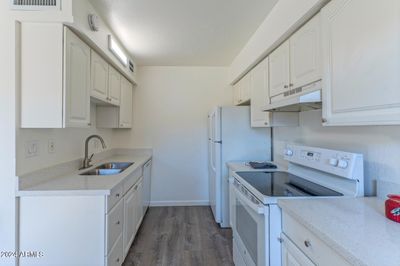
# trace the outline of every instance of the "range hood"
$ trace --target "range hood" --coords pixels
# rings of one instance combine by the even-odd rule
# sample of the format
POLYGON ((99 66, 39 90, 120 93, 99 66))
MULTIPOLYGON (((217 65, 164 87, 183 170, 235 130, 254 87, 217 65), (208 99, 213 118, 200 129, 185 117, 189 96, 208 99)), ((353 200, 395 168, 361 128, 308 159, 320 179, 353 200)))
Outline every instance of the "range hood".
POLYGON ((322 107, 322 91, 320 87, 316 90, 304 90, 300 93, 287 96, 280 99, 265 106, 264 105, 263 111, 276 112, 299 112, 312 110, 321 109, 322 107))

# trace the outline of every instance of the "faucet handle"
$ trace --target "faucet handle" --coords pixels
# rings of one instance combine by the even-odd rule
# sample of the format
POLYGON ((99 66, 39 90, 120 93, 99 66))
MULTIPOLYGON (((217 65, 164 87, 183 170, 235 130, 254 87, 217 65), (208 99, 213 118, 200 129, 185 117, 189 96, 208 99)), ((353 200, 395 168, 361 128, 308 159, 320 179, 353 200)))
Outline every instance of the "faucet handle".
POLYGON ((91 161, 94 155, 94 154, 95 153, 91 154, 88 160, 91 161))

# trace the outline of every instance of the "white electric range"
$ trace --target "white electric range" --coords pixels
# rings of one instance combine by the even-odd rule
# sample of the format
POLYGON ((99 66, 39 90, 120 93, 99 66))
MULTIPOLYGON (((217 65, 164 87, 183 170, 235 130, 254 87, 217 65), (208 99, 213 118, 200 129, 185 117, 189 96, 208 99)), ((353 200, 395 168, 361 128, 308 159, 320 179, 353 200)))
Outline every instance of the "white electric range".
POLYGON ((287 144, 284 153, 284 158, 288 163, 288 170, 244 171, 235 172, 230 179, 230 208, 232 219, 231 223, 233 231, 233 253, 235 266, 281 266, 281 211, 276 203, 279 198, 300 197, 359 197, 364 195, 363 156, 359 154, 291 144, 287 144))

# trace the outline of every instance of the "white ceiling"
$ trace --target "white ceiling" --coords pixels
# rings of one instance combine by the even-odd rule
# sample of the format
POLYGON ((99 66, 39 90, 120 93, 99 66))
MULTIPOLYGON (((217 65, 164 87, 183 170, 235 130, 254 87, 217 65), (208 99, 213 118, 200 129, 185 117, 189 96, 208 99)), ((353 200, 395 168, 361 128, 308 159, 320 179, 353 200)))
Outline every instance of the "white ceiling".
POLYGON ((90 0, 95 7, 124 44, 139 65, 223 66, 229 65, 265 18, 278 0, 90 0))

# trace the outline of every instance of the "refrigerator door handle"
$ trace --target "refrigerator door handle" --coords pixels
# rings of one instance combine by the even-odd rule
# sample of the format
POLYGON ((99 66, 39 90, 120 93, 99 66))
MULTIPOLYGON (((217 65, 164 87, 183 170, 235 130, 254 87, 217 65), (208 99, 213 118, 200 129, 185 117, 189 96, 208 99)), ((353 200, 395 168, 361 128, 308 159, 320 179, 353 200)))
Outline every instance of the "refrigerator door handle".
POLYGON ((222 141, 214 141, 214 143, 218 144, 222 144, 222 141))

